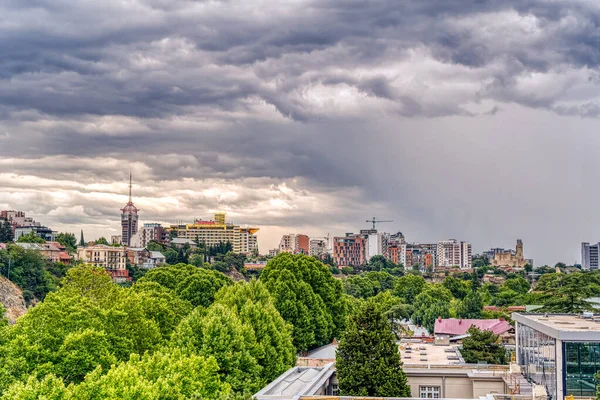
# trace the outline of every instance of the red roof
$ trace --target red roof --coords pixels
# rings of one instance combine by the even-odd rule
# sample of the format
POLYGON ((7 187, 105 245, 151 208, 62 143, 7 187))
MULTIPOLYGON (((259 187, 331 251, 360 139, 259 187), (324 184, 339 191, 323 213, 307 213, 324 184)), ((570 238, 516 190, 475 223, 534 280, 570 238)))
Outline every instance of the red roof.
POLYGON ((435 322, 434 331, 435 334, 461 335, 465 334, 470 327, 474 325, 475 326, 482 330, 489 330, 498 335, 509 331, 512 327, 509 323, 502 319, 442 319, 438 318, 435 322))

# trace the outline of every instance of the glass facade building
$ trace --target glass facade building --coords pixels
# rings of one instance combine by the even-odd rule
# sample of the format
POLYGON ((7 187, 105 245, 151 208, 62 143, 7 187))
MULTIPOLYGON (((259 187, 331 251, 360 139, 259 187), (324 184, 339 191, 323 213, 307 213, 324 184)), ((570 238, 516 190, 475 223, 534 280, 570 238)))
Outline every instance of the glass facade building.
POLYGON ((516 341, 517 361, 525 378, 531 382, 545 387, 549 400, 563 400, 567 396, 573 396, 577 398, 595 398, 598 383, 595 379, 595 375, 600 369, 600 316, 583 318, 584 316, 559 314, 520 314, 516 313, 512 315, 516 323, 516 341))

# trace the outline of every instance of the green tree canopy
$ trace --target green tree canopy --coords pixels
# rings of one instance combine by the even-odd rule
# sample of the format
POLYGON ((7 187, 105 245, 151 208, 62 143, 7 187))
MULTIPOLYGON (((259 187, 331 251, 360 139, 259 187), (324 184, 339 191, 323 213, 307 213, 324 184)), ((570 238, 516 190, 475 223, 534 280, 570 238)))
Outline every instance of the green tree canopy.
POLYGON ((350 317, 348 327, 339 343, 336 358, 336 365, 339 382, 340 394, 350 396, 410 397, 411 393, 406 376, 403 371, 399 350, 390 326, 386 318, 380 313, 372 302, 368 302, 350 317))
POLYGON ((59 233, 56 238, 56 241, 62 245, 68 250, 66 251, 72 252, 76 251, 77 245, 77 241, 75 235, 72 233, 59 233))
POLYGON ((36 235, 35 232, 32 231, 27 233, 20 236, 17 240, 18 243, 32 243, 43 244, 47 242, 42 238, 36 235))
POLYGON ((0 220, 0 243, 7 243, 12 241, 13 239, 13 231, 12 226, 8 220, 0 220))
POLYGON ((106 238, 104 237, 100 237, 94 242, 97 244, 110 245, 110 244, 106 238))
POLYGON ((412 318, 416 323, 425 327, 429 332, 433 332, 435 321, 438 317, 446 318, 450 317, 450 303, 452 299, 452 295, 450 291, 440 284, 435 284, 433 285, 429 285, 416 297, 414 302, 415 308, 412 318))
POLYGON ((476 319, 481 318, 483 309, 483 301, 480 294, 476 292, 470 292, 463 300, 459 302, 456 312, 458 317, 468 319, 476 319))
POLYGON ((472 325, 467 332, 470 336, 464 339, 461 350, 461 354, 467 363, 471 363, 486 362, 490 364, 506 364, 506 353, 504 348, 499 342, 499 336, 488 330, 483 331, 472 325))
POLYGON ((546 274, 541 277, 535 289, 542 293, 541 299, 544 306, 542 310, 548 312, 571 313, 579 313, 585 311, 594 309, 591 303, 586 300, 591 297, 596 297, 600 295, 600 278, 597 274, 576 272, 571 274, 558 273, 546 274))
POLYGON ((282 317, 294 327, 294 343, 298 350, 304 350, 331 342, 334 337, 338 337, 343 330, 346 320, 347 307, 341 282, 335 279, 327 267, 313 257, 283 253, 270 260, 260 277, 275 299, 275 305, 282 317))
POLYGON ((426 285, 426 281, 422 276, 418 275, 408 274, 397 279, 395 285, 393 292, 397 296, 405 299, 407 303, 414 304, 415 299, 421 292, 426 285))

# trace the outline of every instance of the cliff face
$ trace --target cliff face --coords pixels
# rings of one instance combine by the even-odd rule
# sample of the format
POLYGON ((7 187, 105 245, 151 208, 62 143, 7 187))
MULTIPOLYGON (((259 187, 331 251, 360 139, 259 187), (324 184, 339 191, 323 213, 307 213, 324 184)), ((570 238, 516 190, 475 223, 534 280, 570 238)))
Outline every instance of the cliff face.
POLYGON ((22 294, 22 290, 16 285, 4 277, 0 276, 0 302, 7 310, 5 315, 11 324, 14 324, 17 318, 23 315, 28 311, 22 294))

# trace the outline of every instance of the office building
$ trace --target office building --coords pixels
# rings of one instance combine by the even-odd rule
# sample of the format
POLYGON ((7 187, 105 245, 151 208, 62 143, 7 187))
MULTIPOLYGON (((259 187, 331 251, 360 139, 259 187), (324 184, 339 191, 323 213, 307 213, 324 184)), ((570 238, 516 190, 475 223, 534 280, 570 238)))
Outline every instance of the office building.
POLYGON ((132 178, 130 172, 129 193, 129 198, 128 202, 125 207, 121 211, 121 225, 122 229, 121 240, 121 245, 129 247, 132 245, 132 239, 138 230, 139 209, 136 208, 132 201, 132 178))
POLYGON ((126 268, 128 255, 126 247, 116 247, 99 244, 85 247, 79 247, 77 250, 77 256, 83 263, 99 267, 103 267, 111 276, 116 282, 123 282, 131 279, 126 268))
POLYGON ((457 266, 463 269, 470 269, 472 266, 471 244, 467 242, 461 241, 460 242, 454 239, 443 241, 439 241, 437 245, 437 260, 436 265, 443 267, 452 267, 457 266))
POLYGON ((517 363, 528 380, 545 387, 549 400, 562 400, 567 396, 573 396, 577 398, 596 398, 596 383, 594 376, 600 369, 600 317, 585 312, 582 316, 570 314, 529 314, 513 313, 512 317, 515 322, 517 363))
POLYGON ((366 260, 365 258, 366 254, 366 241, 362 236, 349 233, 347 233, 345 237, 333 237, 333 257, 334 263, 340 267, 347 266, 360 266, 365 264, 366 260))
POLYGON ((215 213, 213 221, 196 220, 194 223, 173 225, 166 230, 170 233, 173 233, 177 239, 184 239, 200 243, 204 243, 208 247, 217 245, 221 243, 231 242, 233 252, 249 254, 258 249, 258 245, 256 233, 260 228, 252 227, 242 227, 226 221, 224 213, 215 213))
POLYGON ((582 268, 587 270, 592 269, 599 269, 599 263, 600 243, 593 244, 591 245, 584 241, 581 245, 581 262, 582 268))

